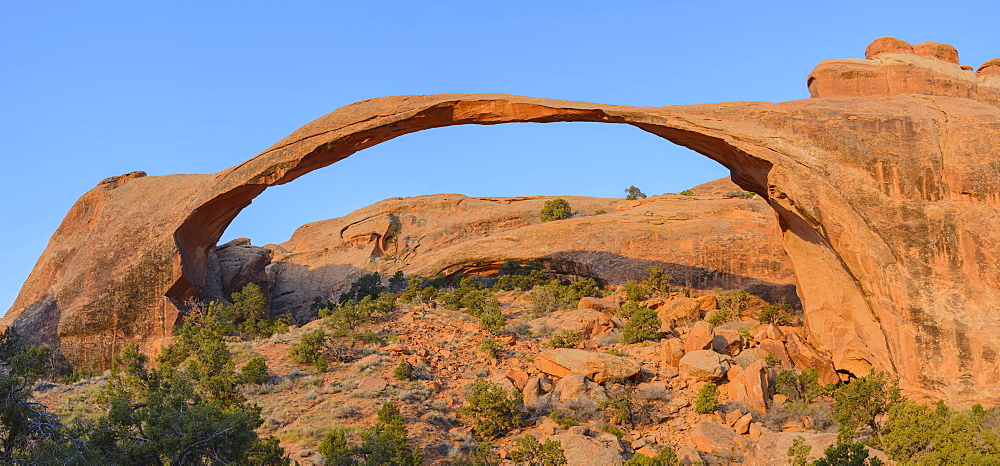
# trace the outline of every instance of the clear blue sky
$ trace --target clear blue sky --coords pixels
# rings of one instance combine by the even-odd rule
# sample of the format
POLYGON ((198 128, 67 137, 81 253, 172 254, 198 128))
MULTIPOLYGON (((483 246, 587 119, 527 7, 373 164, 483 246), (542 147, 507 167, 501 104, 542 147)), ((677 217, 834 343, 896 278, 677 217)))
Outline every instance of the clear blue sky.
MULTIPOLYGON (((141 169, 152 175, 216 172, 253 156, 308 121, 354 101, 386 95, 464 92, 494 92, 628 105, 670 105, 742 100, 782 101, 806 98, 805 76, 821 59, 860 57, 869 41, 886 34, 915 43, 932 40, 957 46, 963 64, 975 66, 1000 55, 997 2, 761 2, 575 1, 187 2, 36 2, 0 0, 0 151, 5 173, 0 204, 0 243, 6 247, 0 277, 0 312, 8 308, 50 236, 74 201, 103 178, 141 169)), ((257 244, 285 241, 299 224, 341 215, 384 198, 447 192, 491 196, 544 194, 619 197, 630 183, 650 194, 673 192, 728 174, 716 163, 633 128, 595 124, 520 125, 441 128, 398 138, 286 185, 268 190, 234 222, 223 238, 249 237, 257 244)))

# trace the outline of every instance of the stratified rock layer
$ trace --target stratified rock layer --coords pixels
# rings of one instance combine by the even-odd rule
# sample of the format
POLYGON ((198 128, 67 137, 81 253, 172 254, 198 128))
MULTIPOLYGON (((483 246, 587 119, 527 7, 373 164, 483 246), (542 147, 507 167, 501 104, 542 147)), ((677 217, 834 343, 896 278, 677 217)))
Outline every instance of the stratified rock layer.
POLYGON ((777 214, 785 247, 798 277, 809 332, 813 343, 832 352, 836 368, 860 374, 871 367, 897 372, 906 390, 952 401, 993 403, 1000 395, 998 280, 1000 244, 997 207, 1000 202, 1000 114, 996 66, 985 66, 977 74, 956 64, 944 46, 898 47, 867 60, 824 61, 809 77, 812 99, 781 103, 741 102, 669 107, 628 107, 494 94, 460 94, 377 98, 349 105, 309 123, 258 156, 222 172, 210 175, 126 176, 109 179, 80 198, 55 234, 4 320, 34 340, 52 342, 75 363, 107 363, 126 341, 137 340, 151 353, 179 320, 181 303, 204 288, 209 251, 238 212, 267 187, 288 182, 380 142, 423 129, 461 124, 579 121, 629 124, 704 154, 730 169, 734 183, 763 197, 777 214))

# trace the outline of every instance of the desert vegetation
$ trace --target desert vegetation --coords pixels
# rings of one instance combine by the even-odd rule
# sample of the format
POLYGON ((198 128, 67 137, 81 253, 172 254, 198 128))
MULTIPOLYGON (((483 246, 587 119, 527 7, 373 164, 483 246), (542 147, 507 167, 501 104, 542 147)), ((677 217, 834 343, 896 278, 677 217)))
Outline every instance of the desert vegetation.
POLYGON ((372 273, 360 277, 336 299, 317 298, 312 320, 298 321, 269 309, 260 289, 251 284, 233 295, 230 303, 195 304, 154 366, 134 345, 124 348, 104 375, 78 368, 62 375, 46 346, 23 347, 11 331, 3 335, 0 351, 3 360, 0 459, 14 462, 36 457, 57 462, 113 461, 108 458, 140 462, 225 462, 250 459, 257 464, 286 464, 291 461, 333 464, 416 464, 440 458, 459 464, 564 464, 584 447, 629 465, 669 465, 683 461, 740 462, 749 452, 726 448, 716 431, 752 442, 779 432, 800 432, 802 437, 777 454, 793 464, 880 464, 881 457, 904 463, 980 463, 1000 460, 1000 412, 976 406, 969 410, 914 404, 901 396, 895 379, 877 371, 843 382, 801 362, 802 345, 799 310, 785 302, 767 302, 744 290, 694 290, 676 285, 661 267, 649 267, 639 279, 604 287, 591 278, 556 278, 541 262, 509 260, 492 276, 421 277, 372 273), (609 359, 585 375, 574 375, 574 362, 592 354, 609 359), (815 449, 807 440, 828 431, 837 440, 815 449), (762 404, 739 394, 761 389, 762 404), (691 425, 691 434, 673 427, 691 425))

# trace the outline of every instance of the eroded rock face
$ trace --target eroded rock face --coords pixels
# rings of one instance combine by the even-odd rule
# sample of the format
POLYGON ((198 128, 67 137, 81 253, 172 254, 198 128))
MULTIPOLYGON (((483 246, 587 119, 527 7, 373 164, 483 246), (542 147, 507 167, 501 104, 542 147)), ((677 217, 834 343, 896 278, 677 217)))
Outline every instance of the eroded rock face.
MULTIPOLYGON (((809 77, 811 99, 781 103, 741 102, 669 107, 628 107, 492 94, 385 97, 352 104, 309 123, 256 157, 222 172, 208 175, 126 176, 106 180, 78 200, 56 232, 0 327, 13 325, 34 340, 50 342, 74 362, 104 364, 128 341, 138 341, 152 354, 178 321, 182 303, 204 289, 209 252, 233 217, 266 187, 281 184, 396 136, 430 128, 461 124, 579 121, 628 124, 704 154, 730 169, 734 183, 763 197, 778 216, 784 245, 798 277, 810 338, 817 347, 831 353, 836 369, 861 374, 871 367, 898 373, 907 392, 959 403, 993 403, 1000 395, 1000 333, 994 329, 1000 288, 1000 235, 998 209, 1000 202, 1000 114, 995 63, 975 71, 958 66, 949 49, 933 44, 908 48, 895 41, 868 59, 823 61, 809 77)), ((376 221, 346 232, 359 241, 387 226, 376 221)))
POLYGON ((269 271, 276 310, 305 311, 316 296, 330 297, 346 290, 360 275, 377 271, 389 275, 398 270, 426 277, 460 273, 487 275, 495 273, 506 260, 539 261, 554 273, 590 277, 612 284, 645 277, 648 266, 658 266, 671 276, 675 285, 702 288, 743 288, 774 301, 782 299, 797 300, 792 266, 780 244, 780 231, 767 204, 761 199, 728 199, 722 194, 740 189, 727 179, 695 187, 696 197, 667 194, 634 201, 572 196, 563 197, 573 206, 574 217, 559 221, 540 223, 540 210, 551 197, 479 198, 450 194, 387 199, 342 217, 303 225, 286 243, 265 246, 275 251, 269 271))

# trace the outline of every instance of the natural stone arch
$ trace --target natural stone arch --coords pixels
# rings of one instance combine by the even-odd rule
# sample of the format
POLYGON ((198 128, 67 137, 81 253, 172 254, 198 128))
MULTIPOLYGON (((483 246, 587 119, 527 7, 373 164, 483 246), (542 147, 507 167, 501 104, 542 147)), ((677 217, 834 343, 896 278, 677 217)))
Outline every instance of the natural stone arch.
MULTIPOLYGON (((762 196, 776 212, 787 251, 795 267, 811 340, 831 352, 837 368, 857 374, 870 367, 899 373, 908 391, 961 401, 986 400, 997 395, 999 336, 981 321, 983 316, 998 317, 991 309, 1000 288, 996 275, 1000 235, 995 229, 1000 186, 990 180, 1000 173, 1000 155, 995 153, 1000 126, 1000 111, 993 104, 992 76, 960 75, 967 87, 942 86, 935 67, 959 65, 942 61, 929 68, 894 68, 896 62, 875 60, 823 62, 809 79, 814 99, 781 103, 745 102, 669 107, 627 107, 491 94, 387 97, 351 104, 308 124, 254 158, 217 174, 146 177, 134 174, 108 179, 80 198, 57 231, 2 325, 15 325, 37 340, 58 344, 73 361, 106 363, 126 340, 139 340, 153 353, 179 319, 179 303, 196 295, 205 278, 205 254, 240 210, 269 186, 282 184, 388 139, 423 129, 461 124, 578 121, 629 124, 704 154, 730 169, 735 183, 762 196), (930 76, 918 91, 943 97, 920 95, 879 96, 878 89, 849 80, 851 76, 882 82, 853 68, 859 66, 930 76), (864 98, 823 98, 850 95, 857 86, 864 98)), ((918 79, 910 79, 904 91, 913 92, 918 79)))

